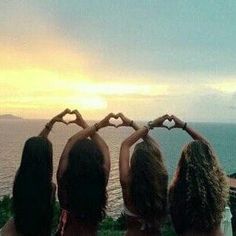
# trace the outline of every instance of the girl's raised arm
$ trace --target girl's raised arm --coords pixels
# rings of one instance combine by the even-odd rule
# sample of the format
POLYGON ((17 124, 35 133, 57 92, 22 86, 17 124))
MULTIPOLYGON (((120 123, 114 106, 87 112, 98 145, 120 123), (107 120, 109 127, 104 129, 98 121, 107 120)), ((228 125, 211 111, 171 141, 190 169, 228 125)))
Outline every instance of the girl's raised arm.
MULTIPOLYGON (((150 136, 147 137, 148 132, 150 128, 157 127, 163 127, 163 122, 170 116, 166 115, 155 120, 155 122, 152 122, 152 127, 150 123, 148 123, 148 125, 138 129, 138 125, 134 124, 134 129, 137 129, 137 130, 123 141, 121 145, 120 152, 119 160, 120 180, 121 184, 126 183, 129 181, 129 171, 130 167, 129 163, 130 155, 130 150, 131 146, 137 142, 142 137, 145 141, 145 137, 148 141, 153 142, 156 144, 155 140, 150 137, 150 136)), ((133 122, 131 121, 120 113, 119 114, 123 122, 122 126, 127 126, 128 122, 132 127, 133 122)))
POLYGON ((61 122, 65 124, 67 124, 63 119, 63 118, 66 114, 70 114, 71 110, 67 108, 66 110, 65 108, 65 110, 54 117, 48 122, 40 133, 39 136, 42 137, 47 138, 53 126, 56 122, 61 122))
POLYGON ((175 128, 181 128, 187 132, 194 140, 199 140, 207 144, 209 144, 209 143, 206 139, 206 138, 202 136, 199 132, 196 131, 188 125, 186 124, 188 123, 184 122, 174 115, 172 115, 171 118, 173 121, 174 119, 175 125, 170 129, 175 128))
MULTIPOLYGON (((110 170, 110 154, 108 145, 106 143, 102 137, 96 132, 90 135, 90 136, 97 146, 102 153, 104 158, 104 168, 106 172, 107 178, 108 181, 110 170)), ((74 121, 68 122, 70 123, 74 123, 78 125, 84 129, 88 128, 89 126, 85 120, 83 118, 80 113, 76 110, 72 111, 76 116, 76 120, 74 121)), ((115 114, 111 113, 110 113, 100 122, 97 125, 96 123, 96 128, 97 130, 103 127, 110 126, 116 126, 109 122, 110 118, 116 118, 115 114)))
MULTIPOLYGON (((82 140, 86 138, 91 137, 95 134, 98 129, 108 126, 115 126, 109 122, 110 118, 114 115, 112 113, 108 115, 102 120, 94 125, 90 127, 86 125, 85 124, 81 119, 81 116, 78 112, 76 120, 72 122, 74 123, 78 123, 81 127, 83 124, 84 128, 84 129, 78 132, 69 139, 62 153, 59 163, 57 174, 57 180, 59 181, 67 167, 68 163, 68 159, 69 153, 74 144, 80 140, 82 140)), ((104 156, 104 166, 109 172, 110 166, 110 156, 107 154, 109 153, 108 148, 104 141, 99 139, 96 139, 96 137, 95 137, 95 141, 100 149, 104 156)))

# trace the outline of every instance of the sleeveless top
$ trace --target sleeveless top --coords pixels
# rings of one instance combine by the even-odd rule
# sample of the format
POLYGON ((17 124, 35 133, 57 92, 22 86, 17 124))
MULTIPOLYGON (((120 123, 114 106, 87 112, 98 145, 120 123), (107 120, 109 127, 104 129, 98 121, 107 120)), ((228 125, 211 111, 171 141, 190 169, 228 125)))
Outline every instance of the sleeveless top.
POLYGON ((232 216, 229 206, 226 206, 224 211, 223 214, 223 218, 221 222, 221 229, 225 236, 233 236, 232 227, 232 225, 231 220, 232 216))

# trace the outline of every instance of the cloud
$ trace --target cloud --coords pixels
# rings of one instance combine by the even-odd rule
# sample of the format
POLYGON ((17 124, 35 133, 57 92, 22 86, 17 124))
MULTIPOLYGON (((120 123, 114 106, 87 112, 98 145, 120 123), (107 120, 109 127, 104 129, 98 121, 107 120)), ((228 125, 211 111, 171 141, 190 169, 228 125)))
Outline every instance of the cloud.
POLYGON ((218 91, 222 93, 225 93, 232 94, 236 93, 236 74, 232 79, 232 77, 230 78, 225 77, 223 81, 216 81, 212 83, 208 83, 208 85, 209 87, 218 91))
POLYGON ((193 15, 197 14, 194 8, 187 4, 176 4, 178 10, 185 13, 180 19, 174 5, 167 7, 161 3, 144 3, 145 9, 138 3, 127 2, 124 6, 121 2, 111 3, 102 3, 98 1, 93 5, 87 1, 73 1, 69 3, 58 1, 41 2, 36 0, 28 1, 11 0, 13 1, 0 1, 1 16, 0 27, 0 96, 1 100, 0 106, 13 112, 23 110, 25 116, 46 115, 67 105, 82 107, 86 114, 90 114, 89 109, 94 110, 100 115, 111 110, 125 111, 142 119, 164 113, 169 112, 177 114, 188 119, 213 121, 235 119, 235 109, 236 89, 235 56, 232 52, 235 47, 235 35, 231 35, 233 25, 228 21, 234 19, 236 13, 224 18, 223 4, 218 10, 222 13, 221 21, 217 13, 215 20, 209 17, 209 22, 205 20, 212 8, 207 10, 208 3, 198 12, 199 16, 193 21, 193 15), (227 27, 215 27, 227 23, 227 27), (166 14, 167 9, 174 14, 166 14), (156 14, 157 9, 160 14, 156 14), (232 44, 227 40, 232 40, 232 44))

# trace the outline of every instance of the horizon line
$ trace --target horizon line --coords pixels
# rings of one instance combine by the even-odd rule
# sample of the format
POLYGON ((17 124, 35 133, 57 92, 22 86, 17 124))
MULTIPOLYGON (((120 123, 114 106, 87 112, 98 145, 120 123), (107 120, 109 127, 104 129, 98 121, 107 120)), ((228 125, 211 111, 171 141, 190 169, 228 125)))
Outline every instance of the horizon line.
MULTIPOLYGON (((190 120, 186 122, 193 123, 212 123, 216 124, 214 123, 221 124, 236 124, 236 121, 205 121, 201 120, 199 121, 190 120)), ((5 120, 5 121, 7 120, 16 121, 31 120, 38 121, 36 120, 41 121, 48 121, 52 118, 27 118, 19 117, 19 119, 0 119, 0 121, 3 120, 1 121, 5 120)), ((142 123, 150 121, 148 120, 143 120, 143 119, 141 120, 137 119, 136 122, 140 122, 142 123)), ((87 119, 87 121, 99 121, 102 119, 87 119)))

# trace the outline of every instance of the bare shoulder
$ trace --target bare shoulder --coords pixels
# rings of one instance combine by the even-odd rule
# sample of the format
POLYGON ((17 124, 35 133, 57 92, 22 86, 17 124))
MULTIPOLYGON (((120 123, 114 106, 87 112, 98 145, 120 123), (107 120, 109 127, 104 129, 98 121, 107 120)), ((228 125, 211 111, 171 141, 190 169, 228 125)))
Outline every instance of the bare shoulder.
POLYGON ((0 235, 3 236, 20 236, 20 234, 17 234, 15 227, 14 220, 12 217, 3 227, 1 230, 0 235))

